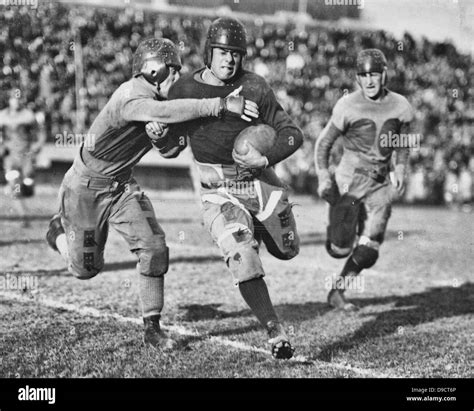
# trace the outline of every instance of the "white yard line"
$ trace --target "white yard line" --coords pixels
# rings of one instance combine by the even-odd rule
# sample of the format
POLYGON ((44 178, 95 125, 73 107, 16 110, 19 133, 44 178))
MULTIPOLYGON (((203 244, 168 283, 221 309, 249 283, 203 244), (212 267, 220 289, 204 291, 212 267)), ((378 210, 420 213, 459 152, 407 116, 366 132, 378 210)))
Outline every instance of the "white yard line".
MULTIPOLYGON (((76 313, 82 316, 87 316, 106 319, 113 319, 122 323, 129 323, 137 325, 142 325, 142 318, 126 317, 116 313, 107 313, 92 307, 80 307, 74 304, 65 303, 45 297, 36 296, 32 298, 18 293, 5 291, 0 291, 0 297, 22 303, 36 303, 49 308, 54 308, 76 313)), ((163 325, 163 329, 184 336, 189 336, 200 337, 214 343, 236 349, 241 351, 256 352, 269 356, 271 355, 268 350, 225 338, 220 336, 207 336, 178 325, 163 325)), ((396 378, 397 376, 376 371, 333 362, 330 363, 322 361, 309 359, 301 355, 291 358, 291 361, 307 365, 312 364, 320 368, 326 368, 337 369, 343 371, 351 371, 361 376, 373 378, 396 378)))

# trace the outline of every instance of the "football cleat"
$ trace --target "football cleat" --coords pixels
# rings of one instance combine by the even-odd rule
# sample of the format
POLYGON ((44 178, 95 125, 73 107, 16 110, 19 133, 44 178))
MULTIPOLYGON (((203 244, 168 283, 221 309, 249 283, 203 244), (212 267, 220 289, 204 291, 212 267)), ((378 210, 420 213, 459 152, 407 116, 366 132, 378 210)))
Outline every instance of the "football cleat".
POLYGON ((347 301, 344 296, 343 291, 336 289, 331 289, 328 295, 327 299, 328 303, 331 307, 339 310, 348 312, 353 311, 357 311, 359 307, 347 301))
POLYGON ((60 215, 57 214, 53 216, 53 217, 50 221, 48 230, 46 234, 46 239, 48 243, 49 246, 55 251, 59 252, 59 251, 56 245, 56 240, 59 235, 65 233, 64 228, 62 227, 60 215))
POLYGON ((171 350, 176 349, 178 344, 177 341, 170 337, 161 329, 160 322, 161 315, 154 315, 152 316, 143 318, 144 324, 144 338, 143 338, 145 345, 153 348, 159 350, 167 351, 171 350))
POLYGON ((287 335, 282 326, 281 323, 273 321, 269 321, 266 326, 268 334, 270 338, 268 342, 271 344, 271 350, 272 356, 276 359, 288 359, 292 358, 295 350, 292 346, 287 335))

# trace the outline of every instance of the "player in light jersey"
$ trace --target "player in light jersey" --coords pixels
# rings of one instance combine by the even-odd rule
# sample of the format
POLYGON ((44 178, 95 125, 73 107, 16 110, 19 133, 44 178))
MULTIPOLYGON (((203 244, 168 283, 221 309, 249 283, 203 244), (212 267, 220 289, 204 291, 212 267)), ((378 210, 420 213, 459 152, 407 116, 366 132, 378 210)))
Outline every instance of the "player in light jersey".
POLYGON ((330 120, 318 139, 315 148, 315 163, 319 181, 318 194, 329 203, 329 223, 327 227, 326 249, 333 258, 348 258, 340 274, 335 280, 328 295, 329 306, 344 310, 353 310, 357 308, 345 299, 344 294, 351 276, 356 276, 364 269, 372 267, 377 260, 391 211, 391 204, 397 191, 399 196, 403 192, 405 179, 405 166, 409 152, 407 147, 402 147, 399 140, 403 134, 408 135, 413 117, 413 109, 405 97, 391 91, 385 87, 387 80, 387 62, 383 53, 377 49, 367 49, 360 52, 357 58, 357 80, 361 89, 341 98, 336 104, 330 120), (330 151, 338 137, 342 137, 343 147, 342 158, 334 173, 330 173, 330 151), (396 164, 391 174, 392 161, 396 164), (389 175, 393 177, 392 186, 389 175))
POLYGON ((4 153, 5 178, 7 182, 8 192, 14 201, 11 205, 18 205, 24 227, 29 227, 29 213, 26 198, 34 195, 34 169, 36 157, 46 141, 46 135, 44 127, 44 113, 33 113, 26 105, 20 89, 10 91, 9 100, 9 106, 5 109, 0 111, 0 151, 4 153))

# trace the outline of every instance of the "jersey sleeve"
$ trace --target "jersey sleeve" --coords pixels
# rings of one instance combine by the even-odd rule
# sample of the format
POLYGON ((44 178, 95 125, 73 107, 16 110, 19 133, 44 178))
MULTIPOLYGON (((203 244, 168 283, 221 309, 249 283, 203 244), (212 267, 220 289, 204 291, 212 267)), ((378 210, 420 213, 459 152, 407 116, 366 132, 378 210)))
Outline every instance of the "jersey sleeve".
MULTIPOLYGON (((415 112, 411 105, 405 97, 400 96, 401 98, 400 105, 401 103, 401 109, 399 118, 401 125, 400 134, 411 134, 411 130, 415 112)), ((395 164, 400 165, 406 165, 408 161, 410 150, 405 147, 395 149, 395 164)))
POLYGON ((346 99, 342 98, 338 100, 333 109, 330 121, 341 133, 344 133, 347 127, 346 108, 346 99))
POLYGON ((404 98, 403 98, 401 114, 400 115, 400 121, 404 124, 411 123, 414 119, 414 115, 415 113, 413 108, 409 102, 404 98))
POLYGON ((302 131, 295 124, 291 118, 278 102, 273 91, 268 86, 268 90, 264 96, 259 107, 263 122, 274 128, 276 132, 277 136, 274 146, 267 155, 269 167, 285 159, 291 155, 302 145, 304 137, 302 131))
POLYGON ((317 140, 315 146, 315 163, 316 171, 325 170, 329 169, 329 162, 331 150, 333 146, 337 139, 341 134, 340 130, 336 128, 332 122, 329 122, 323 130, 317 140))
POLYGON ((220 102, 218 98, 212 99, 184 99, 168 101, 154 99, 152 96, 140 91, 134 91, 129 85, 121 90, 121 95, 119 101, 121 117, 126 121, 137 121, 144 122, 155 121, 165 123, 177 123, 197 118, 209 116, 218 116, 220 102))

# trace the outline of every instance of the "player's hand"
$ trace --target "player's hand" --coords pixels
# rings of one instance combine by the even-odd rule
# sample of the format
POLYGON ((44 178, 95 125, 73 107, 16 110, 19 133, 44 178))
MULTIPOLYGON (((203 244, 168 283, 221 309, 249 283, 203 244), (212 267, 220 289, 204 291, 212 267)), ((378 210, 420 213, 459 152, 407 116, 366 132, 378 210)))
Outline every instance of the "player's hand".
POLYGON ((169 129, 167 124, 154 121, 150 122, 148 122, 145 127, 146 132, 149 138, 154 142, 155 142, 165 137, 169 129))
POLYGON ((250 100, 245 99, 240 93, 243 87, 241 86, 235 90, 227 96, 226 95, 225 100, 226 110, 240 115, 242 119, 246 121, 251 122, 253 117, 255 119, 259 117, 259 113, 257 104, 250 100))
POLYGON ((393 185, 396 189, 399 196, 401 197, 403 194, 405 190, 405 169, 404 165, 400 164, 398 164, 397 166, 396 164, 394 171, 390 173, 390 178, 393 185))
POLYGON ((337 187, 334 187, 334 184, 331 178, 328 170, 320 170, 318 173, 318 187, 317 191, 319 196, 328 203, 332 205, 336 202, 337 198, 338 197, 336 193, 337 191, 337 187))
POLYGON ((248 149, 247 153, 243 154, 238 154, 234 149, 232 153, 233 158, 236 164, 242 167, 255 169, 264 168, 268 166, 268 160, 266 156, 264 156, 250 144, 246 140, 245 144, 248 149))

